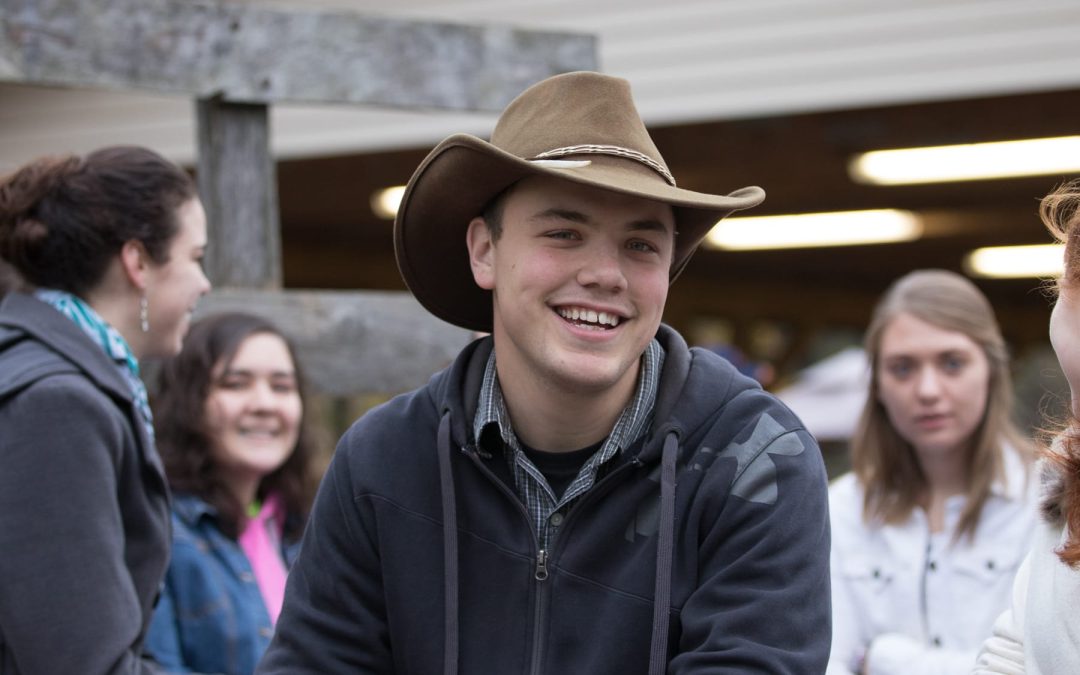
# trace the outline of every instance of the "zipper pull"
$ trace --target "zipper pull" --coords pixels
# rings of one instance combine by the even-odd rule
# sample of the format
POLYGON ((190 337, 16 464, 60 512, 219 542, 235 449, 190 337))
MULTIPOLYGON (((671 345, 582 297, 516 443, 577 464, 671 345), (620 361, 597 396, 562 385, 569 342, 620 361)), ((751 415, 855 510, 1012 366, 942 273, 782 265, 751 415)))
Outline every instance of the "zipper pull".
POLYGON ((535 575, 535 579, 542 582, 548 578, 547 559, 547 550, 541 549, 538 553, 535 575))

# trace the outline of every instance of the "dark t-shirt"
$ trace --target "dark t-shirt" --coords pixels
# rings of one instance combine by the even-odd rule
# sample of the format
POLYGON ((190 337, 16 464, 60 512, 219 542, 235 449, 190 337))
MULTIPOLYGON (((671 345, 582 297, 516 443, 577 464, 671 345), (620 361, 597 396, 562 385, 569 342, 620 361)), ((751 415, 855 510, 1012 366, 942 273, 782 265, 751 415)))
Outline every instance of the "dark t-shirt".
POLYGON ((556 499, 560 499, 569 486, 577 476, 582 467, 601 447, 604 441, 595 444, 579 450, 564 452, 549 452, 536 450, 522 444, 522 450, 529 459, 544 476, 555 495, 556 499))

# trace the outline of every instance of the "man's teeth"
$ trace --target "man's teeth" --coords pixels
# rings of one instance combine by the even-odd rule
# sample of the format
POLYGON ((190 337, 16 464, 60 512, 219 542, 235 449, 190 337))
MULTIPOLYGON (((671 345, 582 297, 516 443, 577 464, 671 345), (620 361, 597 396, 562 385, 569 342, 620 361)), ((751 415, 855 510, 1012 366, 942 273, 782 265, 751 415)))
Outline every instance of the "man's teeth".
POLYGON ((575 307, 561 308, 557 310, 561 317, 569 320, 595 324, 606 325, 613 327, 617 326, 620 320, 618 315, 575 307))

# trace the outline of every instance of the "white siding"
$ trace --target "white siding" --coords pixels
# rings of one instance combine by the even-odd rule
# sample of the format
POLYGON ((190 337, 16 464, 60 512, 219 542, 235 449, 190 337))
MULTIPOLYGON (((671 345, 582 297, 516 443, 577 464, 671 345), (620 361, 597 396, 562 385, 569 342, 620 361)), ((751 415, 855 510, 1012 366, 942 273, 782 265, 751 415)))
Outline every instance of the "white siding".
MULTIPOLYGON (((297 8, 332 8, 394 16, 587 32, 599 35, 602 69, 631 80, 642 113, 649 124, 656 125, 1073 88, 1080 86, 1080 0, 681 0, 399 0, 310 0, 266 3, 297 8)), ((150 145, 181 161, 191 161, 193 154, 192 104, 183 99, 140 95, 0 86, 0 170, 46 152, 82 151, 111 142, 132 142, 150 145)), ((430 144, 455 130, 487 135, 494 116, 281 106, 273 111, 274 149, 281 156, 308 156, 430 144)))

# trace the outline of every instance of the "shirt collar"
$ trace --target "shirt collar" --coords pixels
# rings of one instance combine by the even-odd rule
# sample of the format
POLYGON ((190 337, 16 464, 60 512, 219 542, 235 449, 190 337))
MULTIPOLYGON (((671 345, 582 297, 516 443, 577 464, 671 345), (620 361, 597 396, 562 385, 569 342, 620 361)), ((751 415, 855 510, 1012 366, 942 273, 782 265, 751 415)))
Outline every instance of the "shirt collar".
MULTIPOLYGON (((650 341, 641 357, 641 365, 633 397, 618 419, 605 446, 613 442, 620 448, 627 447, 640 437, 650 424, 657 395, 659 379, 665 355, 659 341, 654 338, 650 341)), ((479 441, 486 427, 491 424, 495 424, 503 441, 508 444, 513 444, 514 434, 498 379, 496 365, 496 353, 493 349, 488 358, 480 390, 477 410, 473 423, 474 438, 479 441)))
POLYGON ((172 500, 172 509, 180 520, 190 525, 195 525, 205 516, 216 518, 218 510, 200 498, 192 494, 174 493, 172 500))

